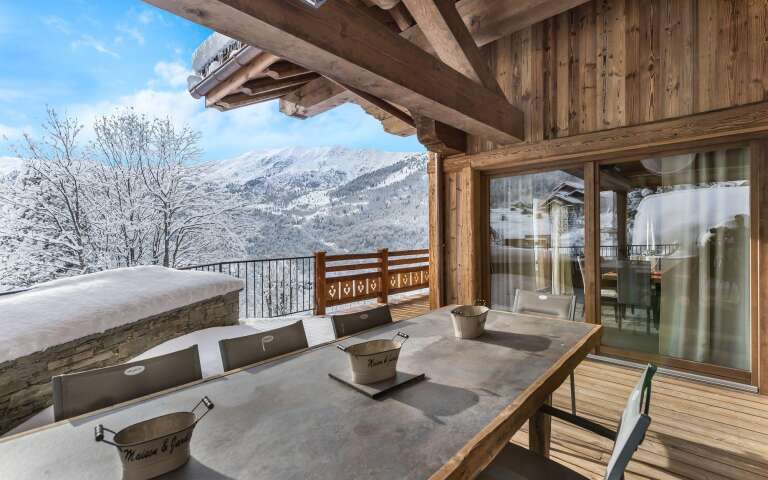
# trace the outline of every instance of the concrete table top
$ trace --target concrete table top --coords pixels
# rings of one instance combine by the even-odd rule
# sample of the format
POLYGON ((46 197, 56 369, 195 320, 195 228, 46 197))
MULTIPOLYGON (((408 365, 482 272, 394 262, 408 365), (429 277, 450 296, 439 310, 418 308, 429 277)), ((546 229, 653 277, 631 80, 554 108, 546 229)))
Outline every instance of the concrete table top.
MULTIPOLYGON (((554 375, 564 378, 599 340, 600 326, 492 311, 488 317, 485 335, 473 340, 454 339, 448 307, 419 317, 374 329, 340 342, 347 344, 366 339, 389 338, 398 329, 410 335, 401 352, 397 370, 414 373, 426 372, 426 378, 374 400, 328 377, 328 373, 346 366, 347 356, 330 343, 254 367, 217 377, 162 395, 72 419, 0 443, 0 479, 119 479, 122 469, 116 448, 94 441, 93 428, 100 423, 114 431, 155 416, 191 408, 206 394, 217 406, 198 424, 191 442, 192 459, 187 465, 163 478, 176 479, 355 479, 372 478, 427 479, 449 463, 455 465, 457 454, 478 441, 488 429, 529 397, 533 386, 545 385, 554 375)), ((549 394, 559 385, 546 385, 549 394)))

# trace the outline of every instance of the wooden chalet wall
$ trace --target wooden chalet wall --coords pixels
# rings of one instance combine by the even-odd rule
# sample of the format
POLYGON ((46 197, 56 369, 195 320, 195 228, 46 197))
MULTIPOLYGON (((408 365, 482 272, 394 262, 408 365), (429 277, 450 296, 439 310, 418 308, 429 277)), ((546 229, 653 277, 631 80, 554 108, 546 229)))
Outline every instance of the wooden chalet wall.
MULTIPOLYGON (((530 142, 563 137, 725 108, 768 99, 768 2, 760 0, 600 0, 590 2, 489 44, 485 50, 501 88, 510 101, 525 113, 525 138, 530 142)), ((494 148, 492 144, 475 139, 470 144, 473 153, 494 148)))
MULTIPOLYGON (((590 2, 493 42, 483 49, 505 95, 525 113, 525 137, 528 144, 635 125, 768 100, 768 0, 602 0, 590 2)), ((486 240, 483 231, 487 209, 481 205, 487 198, 481 172, 469 167, 473 154, 497 150, 494 144, 470 137, 470 154, 444 159, 443 202, 444 274, 441 291, 434 294, 445 303, 467 303, 482 298, 487 275, 482 245, 486 240)), ((516 152, 506 165, 495 164, 494 169, 514 168, 524 154, 516 152)), ((431 249, 439 248, 437 235, 431 235, 431 249)), ((435 183, 433 161, 430 178, 435 183)))

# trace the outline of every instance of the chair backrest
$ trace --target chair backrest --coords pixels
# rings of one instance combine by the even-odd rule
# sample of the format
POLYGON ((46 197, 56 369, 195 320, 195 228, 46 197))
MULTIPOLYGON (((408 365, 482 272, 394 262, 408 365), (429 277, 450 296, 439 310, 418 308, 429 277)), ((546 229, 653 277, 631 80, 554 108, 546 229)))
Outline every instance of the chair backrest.
POLYGON ((555 295, 517 289, 512 307, 512 312, 542 315, 554 317, 566 320, 572 320, 574 317, 576 299, 574 295, 555 295))
POLYGON ((385 305, 364 311, 347 314, 337 315, 331 316, 331 321, 335 337, 339 338, 344 336, 353 335, 361 331, 392 322, 390 310, 388 305, 385 305))
POLYGON ((186 349, 160 356, 109 367, 52 377, 54 412, 54 419, 58 421, 79 415, 201 379, 202 375, 197 344, 186 349))
POLYGON ((650 262, 644 261, 637 261, 621 260, 617 262, 617 297, 620 304, 648 307, 651 305, 651 266, 650 262))
POLYGON ((651 382, 657 367, 649 363, 640 379, 630 394, 620 421, 616 439, 606 472, 605 480, 621 480, 632 456, 644 439, 646 432, 651 421, 649 410, 651 394, 651 382))
POLYGON ((228 339, 223 339, 218 342, 224 371, 228 371, 265 360, 287 353, 308 348, 308 343, 302 320, 299 320, 293 324, 275 329, 250 335, 228 339))

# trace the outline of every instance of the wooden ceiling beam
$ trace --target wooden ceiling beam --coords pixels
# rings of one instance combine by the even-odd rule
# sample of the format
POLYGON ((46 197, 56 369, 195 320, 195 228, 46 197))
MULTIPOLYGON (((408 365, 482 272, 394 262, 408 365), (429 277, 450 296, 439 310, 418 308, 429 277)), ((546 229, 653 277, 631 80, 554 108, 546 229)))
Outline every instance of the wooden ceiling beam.
POLYGON ((453 155, 466 152, 467 148, 467 137, 466 133, 432 119, 416 115, 414 118, 417 135, 418 140, 428 151, 445 155, 453 155))
POLYGON ((306 69, 290 62, 280 61, 269 66, 264 72, 265 75, 276 80, 288 78, 308 73, 310 72, 306 69))
POLYGON ((391 102, 404 105, 413 113, 440 120, 454 127, 501 144, 518 142, 524 137, 522 112, 508 103, 504 97, 470 80, 411 43, 398 36, 372 17, 361 12, 359 8, 342 1, 327 2, 321 8, 315 9, 303 3, 280 0, 260 0, 256 2, 244 2, 237 0, 146 0, 151 4, 281 57, 292 62, 391 102))
POLYGON ((295 85, 281 88, 253 95, 249 95, 244 93, 235 93, 227 96, 219 100, 216 105, 221 109, 228 110, 254 104, 276 99, 286 95, 290 93, 296 89, 295 85))
POLYGON ((438 57, 449 66, 488 89, 502 96, 503 94, 485 59, 477 46, 466 25, 456 9, 456 3, 452 0, 403 0, 407 8, 434 49, 438 57))
POLYGON ((247 64, 239 69, 232 75, 215 87, 205 97, 206 107, 211 107, 218 103, 221 99, 231 94, 236 93, 243 84, 249 80, 254 78, 263 73, 265 69, 280 59, 271 53, 262 52, 247 64))
POLYGON ((239 91, 245 94, 252 96, 288 87, 297 87, 307 83, 312 80, 319 78, 318 74, 309 72, 304 74, 277 80, 267 77, 251 80, 245 83, 240 87, 239 91))
POLYGON ((296 118, 305 119, 329 110, 356 98, 354 94, 332 81, 323 77, 318 78, 318 79, 311 81, 284 97, 280 101, 280 111, 285 114, 296 118))
MULTIPOLYGON (((456 4, 456 9, 466 25, 476 44, 481 47, 512 33, 559 14, 577 6, 588 2, 590 0, 459 0, 456 4)), ((404 31, 401 35, 417 44, 422 44, 426 39, 417 21, 417 24, 404 31)))

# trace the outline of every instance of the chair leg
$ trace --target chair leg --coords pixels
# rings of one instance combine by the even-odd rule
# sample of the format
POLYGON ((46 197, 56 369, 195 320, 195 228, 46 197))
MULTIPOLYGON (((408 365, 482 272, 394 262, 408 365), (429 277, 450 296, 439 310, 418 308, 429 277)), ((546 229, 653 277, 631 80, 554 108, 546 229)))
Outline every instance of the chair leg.
POLYGON ((571 407, 573 416, 574 415, 576 415, 576 404, 575 381, 575 377, 574 373, 571 373, 570 378, 571 401, 571 407))
POLYGON ((646 330, 647 334, 650 334, 651 328, 651 310, 650 308, 646 308, 646 323, 647 325, 646 330))

